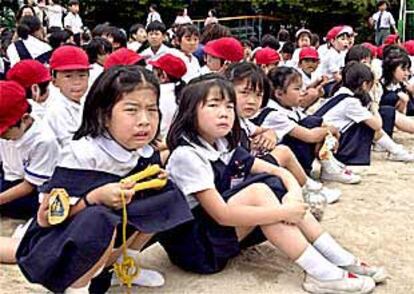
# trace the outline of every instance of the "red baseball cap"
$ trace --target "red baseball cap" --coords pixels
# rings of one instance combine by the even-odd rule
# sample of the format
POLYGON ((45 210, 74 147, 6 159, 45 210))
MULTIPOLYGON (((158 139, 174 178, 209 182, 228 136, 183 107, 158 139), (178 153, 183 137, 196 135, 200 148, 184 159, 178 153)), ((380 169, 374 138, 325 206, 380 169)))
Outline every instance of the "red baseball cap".
POLYGON ((131 65, 135 64, 141 60, 143 59, 143 57, 137 53, 129 49, 125 48, 120 48, 110 54, 107 58, 104 65, 104 69, 106 70, 114 66, 119 65, 131 65))
POLYGON ((389 35, 388 35, 384 42, 384 44, 389 45, 396 44, 399 39, 399 35, 395 34, 391 34, 389 35))
POLYGON ((380 45, 382 46, 377 47, 377 54, 378 58, 382 59, 383 57, 383 51, 386 46, 389 46, 385 44, 380 45))
POLYGON ((412 56, 414 56, 414 40, 409 40, 404 43, 404 47, 409 55, 412 56))
POLYGON ((281 60, 279 53, 275 50, 269 47, 267 47, 257 50, 254 56, 256 63, 256 64, 263 65, 267 65, 272 64, 281 60))
POLYGON ((353 29, 349 26, 336 26, 329 30, 325 38, 327 42, 328 41, 331 41, 343 34, 353 35, 354 33, 353 29))
POLYGON ((373 43, 366 42, 362 44, 362 46, 370 50, 371 52, 372 58, 373 58, 377 57, 378 51, 378 47, 372 44, 373 43))
POLYGON ((20 61, 13 66, 7 73, 6 79, 12 80, 17 82, 25 88, 28 88, 35 84, 43 83, 51 80, 51 76, 49 71, 43 64, 36 60, 27 59, 20 61))
POLYGON ((299 54, 299 60, 308 59, 312 59, 319 60, 319 55, 317 50, 312 47, 306 47, 302 48, 299 54))
POLYGON ((14 81, 0 81, 0 135, 7 131, 10 127, 15 125, 29 109, 29 104, 25 96, 25 89, 18 83, 14 81))
POLYGON ((161 69, 167 73, 169 75, 176 78, 180 78, 186 74, 187 70, 187 68, 184 62, 181 58, 175 56, 169 53, 166 53, 160 57, 156 60, 150 61, 148 61, 148 64, 153 65, 153 66, 161 69))
POLYGON ((72 70, 86 70, 90 69, 90 65, 88 59, 88 57, 85 51, 78 47, 69 45, 65 45, 58 48, 53 52, 50 61, 50 69, 59 71, 72 70))
POLYGON ((244 55, 244 50, 242 44, 236 39, 232 37, 224 37, 214 40, 210 41, 205 45, 203 49, 205 53, 221 59, 226 60, 233 62, 237 62, 243 59, 244 55))

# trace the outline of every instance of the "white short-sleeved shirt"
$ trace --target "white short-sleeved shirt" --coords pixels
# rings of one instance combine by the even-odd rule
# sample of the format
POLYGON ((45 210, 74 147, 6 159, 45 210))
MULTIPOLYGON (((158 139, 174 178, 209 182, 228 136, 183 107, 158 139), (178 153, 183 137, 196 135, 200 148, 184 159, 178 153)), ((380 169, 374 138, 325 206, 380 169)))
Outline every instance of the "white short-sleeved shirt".
MULTIPOLYGON (((154 53, 150 46, 139 54, 144 57, 146 61, 146 62, 155 60, 167 53, 171 53, 172 49, 164 44, 161 44, 160 48, 154 53)), ((152 70, 152 65, 148 64, 147 64, 146 68, 149 70, 152 70)))
MULTIPOLYGON (((389 29, 393 26, 395 26, 395 20, 392 14, 388 11, 383 11, 382 13, 381 22, 379 26, 379 28, 384 29, 389 29)), ((374 21, 374 28, 377 28, 377 24, 381 13, 382 12, 378 11, 377 12, 373 14, 372 18, 374 21)))
POLYGON ((195 195, 195 193, 210 189, 215 189, 214 176, 214 172, 210 161, 217 161, 219 158, 224 164, 228 164, 235 150, 228 150, 228 143, 226 139, 220 139, 215 142, 217 149, 213 148, 211 145, 201 138, 199 138, 203 145, 203 147, 190 142, 190 146, 179 146, 173 151, 168 161, 167 167, 167 171, 170 177, 178 187, 184 194, 191 209, 197 206, 199 203, 195 195))
POLYGON ((46 113, 44 118, 44 122, 49 126, 54 133, 60 146, 63 147, 70 141, 72 140, 73 134, 77 131, 80 126, 82 117, 83 104, 77 103, 67 98, 60 92, 55 92, 56 94, 51 103, 47 108, 46 113))
POLYGON ((59 146, 53 133, 50 129, 44 126, 40 121, 35 120, 31 126, 23 135, 23 136, 14 142, 16 149, 19 153, 22 161, 21 163, 24 168, 24 179, 34 185, 39 186, 48 180, 51 176, 57 163, 59 152, 59 146))
POLYGON ((187 15, 183 16, 177 16, 174 22, 174 24, 180 25, 185 24, 191 24, 192 22, 191 18, 187 15))
POLYGON ((192 79, 200 76, 201 74, 201 68, 198 59, 192 54, 189 56, 185 55, 182 51, 175 49, 171 49, 170 53, 178 57, 185 63, 187 70, 186 74, 181 79, 187 83, 192 79))
POLYGON ((137 41, 131 41, 133 42, 129 42, 127 45, 127 48, 135 52, 142 46, 142 43, 141 43, 137 41))
POLYGON ((52 4, 54 5, 50 5, 46 6, 47 10, 48 20, 49 18, 49 25, 48 23, 49 28, 52 27, 56 27, 63 28, 62 20, 63 18, 63 13, 67 10, 61 6, 57 4, 52 4))
POLYGON ((65 16, 64 21, 64 27, 72 31, 74 35, 75 34, 78 34, 82 32, 83 23, 79 14, 75 14, 71 12, 70 12, 65 16))
POLYGON ((162 22, 162 20, 160 14, 158 12, 154 11, 155 12, 150 12, 147 17, 147 25, 154 21, 157 21, 162 22))
POLYGON ((35 119, 41 121, 43 118, 46 112, 47 106, 47 99, 45 102, 41 103, 39 103, 31 99, 28 100, 28 101, 32 109, 31 114, 35 119))
POLYGON ((316 72, 316 75, 319 76, 326 75, 329 79, 333 79, 333 74, 340 71, 344 66, 345 60, 345 56, 342 52, 338 52, 337 50, 332 47, 328 49, 328 51, 324 54, 326 55, 320 55, 321 60, 316 72))
MULTIPOLYGON (((33 59, 35 59, 41 55, 52 50, 51 46, 47 43, 40 40, 30 35, 29 35, 26 40, 22 40, 24 45, 30 54, 33 59)), ((16 47, 15 43, 11 43, 8 48, 6 52, 12 67, 18 62, 20 61, 20 58, 18 53, 16 47)))
POLYGON ((240 117, 239 118, 241 128, 245 131, 248 137, 252 137, 258 127, 259 126, 257 126, 248 119, 247 119, 240 117))
POLYGON ((162 115, 160 131, 161 136, 164 137, 166 136, 170 127, 172 120, 177 108, 175 92, 175 83, 168 83, 166 84, 160 84, 160 110, 162 115))
POLYGON ((266 128, 270 128, 274 130, 279 140, 288 134, 297 126, 299 121, 303 119, 307 116, 300 108, 294 108, 288 109, 275 102, 271 107, 277 111, 269 113, 262 125, 262 127, 266 128))
POLYGON ((98 77, 104 70, 103 66, 97 63, 93 63, 89 71, 89 79, 88 84, 89 90, 90 88, 98 77))
POLYGON ((2 164, 2 167, 4 175, 4 179, 8 181, 13 181, 20 180, 24 178, 24 170, 20 154, 16 148, 14 142, 9 140, 0 139, 0 160, 2 164))
MULTIPOLYGON (((367 108, 363 106, 359 99, 353 97, 354 93, 347 88, 342 87, 333 95, 345 94, 349 95, 349 98, 346 98, 340 102, 328 111, 323 117, 324 123, 331 125, 337 128, 342 132, 346 131, 349 127, 356 123, 359 123, 365 120, 369 119, 373 117, 373 115, 367 108)), ((321 107, 324 105, 322 103, 321 107)))

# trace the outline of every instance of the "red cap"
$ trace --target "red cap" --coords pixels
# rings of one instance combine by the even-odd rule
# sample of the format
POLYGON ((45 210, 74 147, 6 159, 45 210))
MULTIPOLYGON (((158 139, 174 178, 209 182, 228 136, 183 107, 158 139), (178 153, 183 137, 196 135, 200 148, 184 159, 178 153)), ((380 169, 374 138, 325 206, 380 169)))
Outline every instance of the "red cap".
POLYGON ((269 47, 267 47, 257 50, 254 56, 256 63, 256 64, 263 65, 261 64, 265 65, 272 64, 281 60, 279 53, 275 50, 269 47))
POLYGON ((204 51, 205 53, 221 59, 226 60, 233 62, 237 62, 243 59, 244 55, 244 50, 242 45, 237 39, 230 37, 225 37, 210 41, 204 46, 204 51))
POLYGON ((4 133, 9 128, 15 125, 28 110, 29 104, 25 96, 25 89, 18 83, 14 81, 0 81, 0 135, 4 133))
POLYGON ((399 35, 395 34, 391 34, 389 35, 388 35, 384 42, 384 44, 389 45, 391 45, 397 43, 398 39, 399 39, 399 35))
POLYGON ((150 64, 164 71, 169 75, 176 78, 180 78, 186 74, 187 70, 187 68, 183 60, 169 53, 166 53, 160 57, 156 60, 152 61, 148 61, 148 64, 150 64))
POLYGON ((377 48, 377 54, 378 58, 382 59, 383 57, 383 51, 386 46, 389 46, 385 44, 384 44, 378 47, 377 48))
POLYGON ((299 54, 299 60, 306 59, 312 59, 319 60, 319 55, 317 50, 312 47, 306 47, 302 48, 299 54))
POLYGON ((354 33, 352 27, 348 26, 336 26, 329 30, 328 32, 325 38, 326 38, 326 41, 331 41, 335 39, 339 36, 343 34, 353 35, 354 33))
POLYGON ((137 53, 129 49, 125 48, 120 48, 110 54, 107 58, 104 65, 104 69, 106 70, 114 66, 119 65, 131 65, 135 64, 141 60, 143 59, 143 57, 137 53))
POLYGON ((59 71, 72 70, 85 70, 90 69, 90 65, 88 59, 88 57, 85 51, 78 47, 69 45, 65 45, 58 48, 54 51, 50 59, 50 69, 59 71))
POLYGON ((378 47, 372 44, 373 43, 366 42, 362 44, 362 46, 370 50, 371 52, 372 58, 373 58, 377 57, 378 51, 378 47))
POLYGON ((8 71, 6 76, 8 80, 12 80, 17 82, 25 88, 29 88, 34 84, 38 84, 46 82, 51 80, 51 76, 49 71, 43 64, 36 60, 26 59, 28 60, 22 60, 17 63, 8 71))
POLYGON ((409 40, 404 43, 404 47, 409 55, 412 56, 414 56, 414 40, 409 40))

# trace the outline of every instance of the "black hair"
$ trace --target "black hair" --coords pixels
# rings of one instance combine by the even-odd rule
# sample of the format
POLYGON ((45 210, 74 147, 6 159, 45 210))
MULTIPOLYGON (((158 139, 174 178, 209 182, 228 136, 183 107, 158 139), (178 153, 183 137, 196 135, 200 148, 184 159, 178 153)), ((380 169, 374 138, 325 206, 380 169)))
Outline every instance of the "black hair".
POLYGON ((34 9, 31 5, 26 4, 22 6, 21 6, 17 12, 16 15, 16 21, 18 24, 21 20, 23 16, 22 17, 23 11, 24 9, 29 8, 32 12, 34 17, 35 15, 36 17, 36 13, 34 9))
POLYGON ((69 0, 68 5, 69 6, 75 5, 79 5, 79 1, 77 0, 69 0))
POLYGON ((277 51, 280 47, 280 45, 277 39, 273 35, 269 34, 265 34, 262 38, 261 47, 266 48, 264 47, 269 47, 277 51))
POLYGON ((210 12, 212 16, 213 17, 217 17, 217 11, 215 9, 211 9, 207 12, 210 12))
POLYGON ((98 55, 102 55, 109 54, 112 52, 112 45, 107 39, 100 37, 95 37, 85 46, 85 50, 88 56, 90 65, 91 64, 96 63, 98 59, 98 55))
POLYGON ((40 20, 35 16, 25 16, 21 18, 20 22, 17 27, 17 35, 24 40, 26 40, 30 34, 31 35, 32 35, 42 27, 41 24, 40 20))
POLYGON ((181 42, 182 38, 187 35, 192 36, 192 35, 196 35, 198 38, 200 34, 196 26, 192 24, 181 24, 183 25, 179 25, 175 34, 178 41, 181 42))
POLYGON ((271 83, 274 90, 280 90, 284 92, 285 92, 290 84, 295 81, 303 79, 302 78, 302 77, 298 70, 294 68, 285 66, 281 66, 279 67, 274 68, 268 73, 268 77, 271 83))
POLYGON ((411 61, 407 53, 406 52, 401 50, 402 51, 393 51, 387 52, 386 56, 383 59, 382 67, 383 71, 382 76, 384 81, 384 85, 387 86, 391 84, 393 82, 394 78, 394 73, 397 68, 397 67, 401 66, 403 68, 410 68, 411 66, 411 61))
POLYGON ((362 63, 356 61, 352 61, 345 65, 342 71, 342 77, 341 86, 345 87, 351 90, 354 94, 354 96, 360 100, 363 106, 367 106, 371 100, 370 94, 362 90, 362 86, 364 82, 373 83, 374 79, 374 75, 368 66, 362 63))
POLYGON ((255 36, 251 36, 250 35, 249 40, 253 45, 252 49, 253 47, 253 49, 258 47, 260 44, 259 39, 255 36))
MULTIPOLYGON (((73 139, 76 140, 86 136, 95 137, 106 134, 107 130, 105 125, 108 119, 110 119, 111 113, 114 106, 124 95, 142 87, 153 89, 157 97, 157 105, 159 105, 159 94, 160 96, 159 84, 153 73, 143 67, 134 65, 128 66, 116 66, 112 67, 99 76, 92 86, 86 97, 81 126, 75 133, 73 139)), ((157 136, 159 131, 159 124, 157 130, 157 136)))
POLYGON ((148 24, 147 29, 146 27, 147 33, 154 31, 159 31, 164 34, 166 32, 166 28, 165 24, 157 20, 154 21, 148 24))
MULTIPOLYGON (((37 84, 39 88, 40 92, 38 93, 42 96, 47 92, 50 82, 50 81, 44 81, 46 82, 39 83, 37 84)), ((27 87, 29 88, 26 88, 26 98, 31 99, 33 98, 31 87, 27 87)))
POLYGON ((154 3, 153 3, 149 5, 149 8, 151 8, 156 11, 157 11, 157 5, 154 3))
POLYGON ((368 58, 372 58, 372 55, 370 50, 364 46, 360 44, 352 47, 351 47, 346 55, 345 60, 345 64, 350 63, 348 62, 355 61, 360 62, 364 59, 368 58))
POLYGON ((280 52, 283 53, 289 54, 293 54, 295 50, 295 46, 293 42, 289 41, 288 41, 284 43, 282 47, 280 52))
POLYGON ((125 33, 119 28, 114 26, 112 26, 107 29, 108 35, 112 37, 114 43, 119 43, 120 45, 120 47, 127 47, 127 37, 125 33))
POLYGON ((231 36, 231 32, 229 28, 220 24, 216 23, 212 23, 204 27, 202 33, 200 37, 200 42, 201 44, 205 44, 210 41, 218 39, 224 37, 229 37, 231 36))
POLYGON ((278 33, 277 36, 278 41, 283 42, 291 41, 290 40, 290 36, 289 31, 283 28, 281 28, 278 33))
POLYGON ((136 34, 139 29, 145 29, 144 25, 140 24, 141 23, 137 23, 135 24, 134 24, 130 27, 129 32, 129 37, 132 38, 132 35, 136 34))
POLYGON ((395 57, 396 53, 397 55, 402 54, 408 54, 406 50, 402 47, 396 44, 390 44, 392 45, 388 45, 383 48, 383 52, 382 57, 383 60, 387 58, 389 54, 391 54, 392 53, 395 57))
POLYGON ((101 37, 105 34, 106 34, 110 26, 109 23, 102 23, 104 24, 99 24, 94 27, 92 31, 92 37, 96 37, 97 36, 101 37))
POLYGON ((68 30, 64 29, 64 30, 61 29, 59 30, 54 31, 48 35, 48 41, 53 50, 57 49, 59 47, 63 44, 66 44, 67 42, 73 34, 70 30, 68 30))
POLYGON ((248 87, 254 91, 258 88, 263 94, 261 108, 265 107, 268 103, 269 99, 271 95, 271 85, 269 80, 266 76, 264 72, 260 67, 255 64, 248 62, 243 62, 239 63, 234 63, 229 65, 225 72, 225 77, 229 80, 234 84, 241 82, 246 79, 248 79, 248 87))
MULTIPOLYGON (((198 145, 203 146, 199 139, 197 120, 197 109, 200 104, 204 105, 212 88, 217 87, 220 89, 220 94, 223 99, 228 98, 236 107, 236 95, 232 83, 223 77, 222 75, 210 73, 191 80, 189 84, 182 90, 179 106, 169 130, 167 137, 167 144, 170 151, 172 152, 178 145, 183 136, 187 137, 192 142, 198 145)), ((239 120, 235 110, 235 119, 232 129, 229 134, 225 136, 229 143, 229 148, 232 149, 236 148, 239 144, 241 131, 239 120)))
POLYGON ((386 4, 388 8, 389 4, 388 1, 383 0, 379 0, 378 2, 377 0, 376 6, 377 8, 383 5, 384 4, 386 4))
POLYGON ((311 39, 311 43, 310 43, 312 47, 316 47, 316 45, 319 45, 320 41, 319 35, 315 33, 312 33, 311 39))

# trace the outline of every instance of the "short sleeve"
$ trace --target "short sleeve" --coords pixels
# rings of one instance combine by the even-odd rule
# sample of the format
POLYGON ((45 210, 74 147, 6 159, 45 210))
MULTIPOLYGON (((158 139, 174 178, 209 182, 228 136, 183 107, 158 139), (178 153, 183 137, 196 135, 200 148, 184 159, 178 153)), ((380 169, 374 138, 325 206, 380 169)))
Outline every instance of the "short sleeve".
POLYGON ((210 162, 199 155, 193 147, 189 146, 182 146, 173 151, 167 163, 167 171, 172 180, 185 195, 189 195, 208 189, 215 189, 214 177, 214 173, 210 162))
POLYGON ((388 11, 389 15, 389 22, 391 26, 395 26, 396 23, 394 18, 392 14, 389 12, 388 11))
POLYGON ((361 102, 357 99, 353 98, 349 98, 348 101, 345 114, 347 118, 348 118, 357 123, 359 123, 372 117, 373 116, 371 112, 361 104, 361 102))
POLYGON ((276 111, 271 111, 264 121, 262 125, 263 128, 268 128, 273 129, 276 133, 278 140, 280 140, 287 134, 293 130, 297 124, 286 116, 282 114, 280 114, 276 111))

